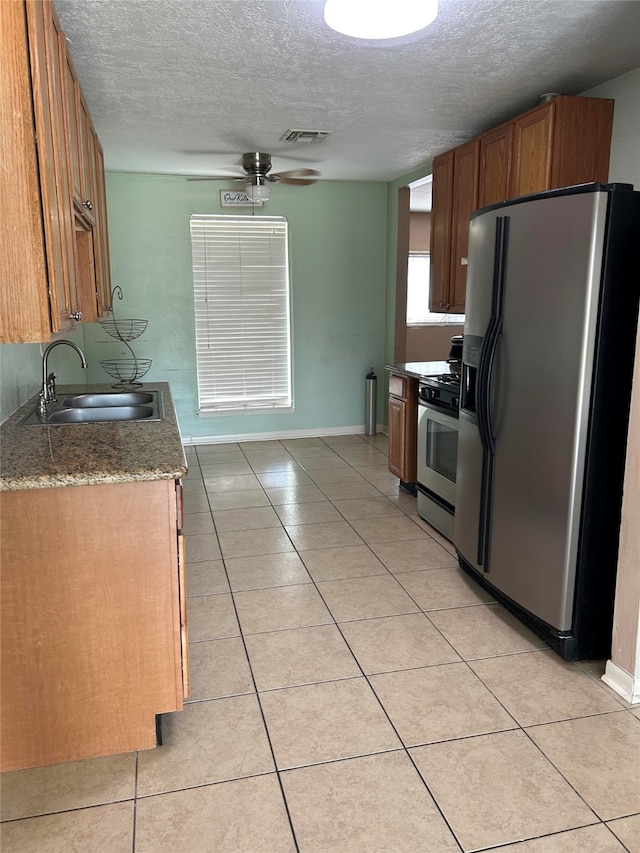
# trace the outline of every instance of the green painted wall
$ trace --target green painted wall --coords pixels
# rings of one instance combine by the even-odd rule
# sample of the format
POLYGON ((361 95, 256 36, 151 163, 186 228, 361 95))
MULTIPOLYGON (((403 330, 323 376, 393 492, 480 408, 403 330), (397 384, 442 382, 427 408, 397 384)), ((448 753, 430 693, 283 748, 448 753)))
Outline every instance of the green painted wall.
MULTIPOLYGON (((171 381, 184 437, 354 426, 363 423, 364 375, 372 361, 379 377, 378 422, 386 421, 386 373, 382 366, 393 359, 397 214, 397 189, 431 172, 429 164, 388 184, 321 182, 305 189, 276 187, 264 213, 288 216, 291 228, 296 411, 290 415, 201 418, 197 417, 193 314, 188 217, 192 213, 221 212, 216 202, 220 183, 190 183, 181 178, 134 175, 108 175, 109 226, 114 283, 125 289, 125 302, 117 305, 120 316, 149 318, 149 329, 136 344, 137 354, 155 360, 148 378, 171 381)), ((640 68, 581 94, 616 98, 610 180, 629 181, 640 187, 640 163, 637 141, 638 113, 637 92, 640 68)), ((40 345, 0 344, 0 421, 38 390, 41 380, 40 345)), ((107 381, 98 361, 126 353, 97 326, 86 326, 71 338, 86 350, 91 365, 87 375, 80 370, 75 354, 62 346, 53 353, 51 363, 61 382, 107 381)))
MULTIPOLYGON (((17 408, 40 390, 42 383, 42 360, 41 355, 45 348, 45 344, 0 344, 0 422, 4 421, 17 408)), ((48 370, 56 373, 58 384, 73 383, 85 383, 88 372, 83 370, 78 355, 68 347, 60 346, 53 350, 48 360, 48 370)), ((80 325, 73 333, 67 337, 83 349, 84 343, 83 329, 80 325)))
POLYGON ((37 392, 42 377, 40 355, 40 346, 36 344, 0 344, 0 422, 4 421, 13 411, 33 394, 37 392))
MULTIPOLYGON (((190 182, 181 177, 109 174, 107 184, 112 281, 123 288, 124 301, 114 303, 118 318, 146 318, 150 322, 144 335, 132 343, 138 356, 154 359, 147 380, 170 381, 184 441, 199 437, 357 427, 364 423, 365 376, 372 362, 379 376, 384 367, 386 242, 387 238, 387 188, 385 183, 324 182, 305 188, 274 186, 271 199, 263 209, 265 214, 287 216, 290 227, 291 280, 293 315, 294 387, 295 411, 291 413, 210 417, 198 416, 189 215, 193 213, 219 213, 219 182, 190 182)), ((106 381, 99 363, 101 359, 127 355, 127 351, 96 324, 84 326, 90 381, 106 381)), ((384 413, 380 388, 379 421, 384 413)))

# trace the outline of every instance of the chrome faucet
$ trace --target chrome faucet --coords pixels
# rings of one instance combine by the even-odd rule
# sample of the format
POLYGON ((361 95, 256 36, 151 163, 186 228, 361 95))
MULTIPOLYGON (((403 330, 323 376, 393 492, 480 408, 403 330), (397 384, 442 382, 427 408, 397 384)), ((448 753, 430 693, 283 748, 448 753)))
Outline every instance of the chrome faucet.
POLYGON ((62 339, 48 344, 42 356, 43 362, 43 378, 42 389, 39 396, 38 408, 38 412, 43 415, 47 413, 48 408, 51 403, 56 401, 56 393, 55 384, 56 374, 48 372, 48 357, 51 350, 55 347, 61 345, 66 345, 74 349, 80 356, 83 368, 87 369, 87 363, 83 352, 75 343, 62 339))

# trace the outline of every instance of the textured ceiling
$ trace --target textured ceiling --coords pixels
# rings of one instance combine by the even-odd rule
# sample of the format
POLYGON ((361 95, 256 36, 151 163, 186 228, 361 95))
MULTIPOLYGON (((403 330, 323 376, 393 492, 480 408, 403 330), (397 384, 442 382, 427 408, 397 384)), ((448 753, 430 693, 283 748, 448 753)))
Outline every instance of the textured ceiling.
POLYGON ((635 0, 440 0, 440 14, 425 32, 390 43, 364 43, 332 32, 322 21, 322 0, 54 0, 70 45, 73 60, 103 146, 108 171, 201 175, 240 174, 240 155, 247 150, 271 152, 275 171, 309 165, 331 180, 391 180, 429 163, 433 156, 538 103, 539 94, 550 92, 576 94, 640 65, 640 3, 635 0), (287 128, 331 130, 324 142, 307 144, 281 143, 280 138, 287 128))

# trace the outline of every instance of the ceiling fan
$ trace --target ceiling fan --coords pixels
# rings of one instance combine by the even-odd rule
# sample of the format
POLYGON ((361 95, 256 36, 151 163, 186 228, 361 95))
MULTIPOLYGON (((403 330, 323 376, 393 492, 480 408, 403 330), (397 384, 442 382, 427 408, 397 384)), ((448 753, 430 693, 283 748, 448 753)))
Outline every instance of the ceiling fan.
POLYGON ((210 181, 214 180, 232 182, 242 182, 245 186, 245 191, 250 198, 255 201, 267 200, 270 196, 270 189, 269 184, 277 182, 294 186, 307 186, 315 183, 315 177, 320 173, 314 169, 302 168, 270 174, 272 166, 270 153, 250 152, 242 155, 242 167, 245 173, 244 177, 220 176, 212 176, 187 178, 191 181, 210 181))

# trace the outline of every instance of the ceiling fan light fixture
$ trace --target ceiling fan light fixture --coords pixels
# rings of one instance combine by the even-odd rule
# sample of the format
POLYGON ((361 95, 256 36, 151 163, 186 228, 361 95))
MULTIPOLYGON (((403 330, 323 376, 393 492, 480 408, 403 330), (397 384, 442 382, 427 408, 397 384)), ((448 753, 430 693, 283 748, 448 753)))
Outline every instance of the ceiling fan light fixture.
POLYGON ((438 0, 326 0, 324 8, 324 18, 329 27, 340 33, 360 39, 379 40, 398 38, 418 31, 426 27, 434 21, 438 12, 438 0))
POLYGON ((251 201, 266 201, 270 199, 271 189, 270 187, 263 178, 257 177, 254 179, 255 183, 252 182, 245 187, 245 193, 251 201))

